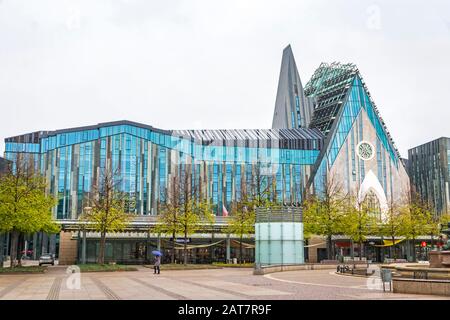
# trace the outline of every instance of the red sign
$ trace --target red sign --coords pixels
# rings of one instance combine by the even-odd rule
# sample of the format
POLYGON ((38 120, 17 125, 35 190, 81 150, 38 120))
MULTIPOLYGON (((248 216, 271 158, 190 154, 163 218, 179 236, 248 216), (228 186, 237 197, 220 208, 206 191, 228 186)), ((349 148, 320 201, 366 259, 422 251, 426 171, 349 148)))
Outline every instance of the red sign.
POLYGON ((424 241, 421 242, 421 247, 426 247, 427 245, 428 244, 424 241))
POLYGON ((349 247, 351 246, 350 242, 340 241, 336 241, 336 243, 335 243, 337 247, 349 247))

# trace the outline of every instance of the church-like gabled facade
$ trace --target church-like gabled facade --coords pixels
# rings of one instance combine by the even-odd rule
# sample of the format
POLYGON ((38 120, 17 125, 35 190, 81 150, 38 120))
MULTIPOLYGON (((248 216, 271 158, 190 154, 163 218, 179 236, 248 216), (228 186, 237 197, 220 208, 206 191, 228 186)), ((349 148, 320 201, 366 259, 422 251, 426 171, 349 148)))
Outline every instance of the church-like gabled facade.
POLYGON ((386 212, 391 204, 405 201, 409 193, 409 178, 392 139, 373 101, 358 69, 354 64, 322 63, 304 88, 298 88, 300 81, 290 45, 284 51, 273 124, 279 127, 282 122, 286 128, 295 128, 299 122, 285 120, 275 121, 284 118, 279 115, 300 114, 304 121, 299 123, 318 129, 325 135, 324 144, 305 189, 320 196, 331 181, 339 186, 346 193, 352 195, 361 202, 368 198, 375 203, 381 213, 386 212), (298 91, 300 103, 299 107, 285 102, 283 110, 281 101, 288 101, 298 91), (296 76, 292 82, 292 74, 296 76))

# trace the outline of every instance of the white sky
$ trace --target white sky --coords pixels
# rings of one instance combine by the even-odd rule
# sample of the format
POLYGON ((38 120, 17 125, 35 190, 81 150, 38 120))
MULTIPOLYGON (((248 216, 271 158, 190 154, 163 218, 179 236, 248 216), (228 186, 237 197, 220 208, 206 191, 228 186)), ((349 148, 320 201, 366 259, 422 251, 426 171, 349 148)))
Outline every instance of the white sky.
POLYGON ((407 157, 407 149, 442 136, 450 136, 449 78, 450 74, 450 2, 446 0, 416 1, 412 0, 380 1, 340 0, 319 1, 209 0, 126 1, 0 0, 0 153, 4 150, 3 138, 39 130, 52 130, 124 119, 140 122, 164 129, 192 129, 271 128, 282 50, 290 42, 304 85, 321 62, 353 62, 357 65, 403 157, 407 157))

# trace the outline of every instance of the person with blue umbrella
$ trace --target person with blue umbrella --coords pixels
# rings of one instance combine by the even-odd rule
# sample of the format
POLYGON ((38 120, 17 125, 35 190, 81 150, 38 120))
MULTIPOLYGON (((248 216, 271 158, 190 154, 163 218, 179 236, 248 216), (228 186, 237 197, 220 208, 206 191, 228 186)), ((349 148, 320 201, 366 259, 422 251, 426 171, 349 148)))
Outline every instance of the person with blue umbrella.
POLYGON ((155 257, 154 270, 154 274, 160 274, 160 270, 161 258, 162 254, 159 250, 155 250, 151 252, 155 257))

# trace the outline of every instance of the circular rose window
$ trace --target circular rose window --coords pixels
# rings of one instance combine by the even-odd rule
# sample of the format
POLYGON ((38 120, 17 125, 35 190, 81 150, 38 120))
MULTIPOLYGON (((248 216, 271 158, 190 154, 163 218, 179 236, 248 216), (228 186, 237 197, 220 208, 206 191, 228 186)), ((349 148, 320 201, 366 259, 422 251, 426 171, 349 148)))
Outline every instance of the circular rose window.
POLYGON ((368 142, 364 141, 363 141, 359 143, 357 147, 357 153, 358 155, 361 159, 366 161, 372 159, 374 155, 374 149, 373 145, 368 142))

